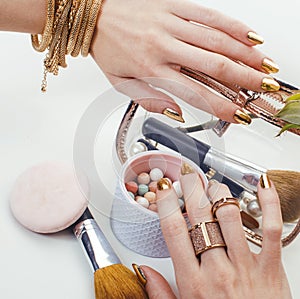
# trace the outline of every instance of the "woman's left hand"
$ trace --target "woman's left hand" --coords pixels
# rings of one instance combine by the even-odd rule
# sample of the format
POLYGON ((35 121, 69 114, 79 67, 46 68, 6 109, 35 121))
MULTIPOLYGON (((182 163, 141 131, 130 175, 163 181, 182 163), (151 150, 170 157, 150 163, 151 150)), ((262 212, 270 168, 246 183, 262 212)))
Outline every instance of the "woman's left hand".
MULTIPOLYGON (((281 259, 281 243, 282 221, 278 195, 273 184, 265 179, 265 184, 258 185, 258 194, 263 214, 263 240, 261 253, 255 254, 250 250, 243 231, 239 208, 233 204, 224 205, 217 209, 216 214, 226 246, 213 248, 206 250, 200 254, 200 260, 196 257, 186 224, 178 204, 178 198, 171 186, 158 192, 158 207, 162 230, 173 262, 178 289, 181 298, 241 298, 250 299, 257 298, 272 299, 276 298, 289 299, 291 295, 288 283, 281 259)), ((213 220, 211 206, 199 177, 195 172, 182 176, 181 181, 189 220, 192 225, 213 220)), ((146 288, 150 298, 176 298, 165 279, 158 273, 149 267, 140 266, 147 279, 146 288)), ((233 197, 226 185, 215 182, 210 182, 208 190, 208 195, 213 202, 225 197, 233 197)))

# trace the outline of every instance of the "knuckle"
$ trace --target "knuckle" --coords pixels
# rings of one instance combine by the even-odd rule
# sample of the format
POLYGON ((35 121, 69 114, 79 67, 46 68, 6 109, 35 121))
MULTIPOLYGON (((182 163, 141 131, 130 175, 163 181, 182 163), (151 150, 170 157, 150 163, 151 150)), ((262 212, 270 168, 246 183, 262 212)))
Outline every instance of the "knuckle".
POLYGON ((210 47, 210 48, 214 50, 219 49, 222 47, 222 39, 219 33, 215 32, 212 35, 211 31, 207 37, 207 43, 210 47))
POLYGON ((217 289, 221 289, 225 291, 227 290, 226 294, 227 293, 230 294, 234 288, 238 283, 238 278, 233 271, 229 270, 225 267, 220 267, 220 269, 218 269, 218 274, 215 279, 215 282, 217 289))
POLYGON ((240 216, 239 212, 238 207, 233 204, 229 204, 219 208, 216 213, 218 218, 221 218, 223 223, 236 223, 240 220, 240 216))
POLYGON ((227 64, 225 60, 217 56, 214 56, 206 62, 206 65, 207 69, 212 76, 219 79, 220 78, 224 77, 224 75, 227 72, 228 68, 227 64), (213 59, 214 58, 216 59, 213 59))
POLYGON ((245 74, 240 78, 243 78, 243 86, 248 87, 253 86, 253 84, 256 80, 255 81, 256 74, 254 74, 254 71, 246 69, 245 70, 245 74))
POLYGON ((189 297, 192 298, 202 298, 202 296, 205 292, 205 288, 200 284, 199 283, 199 278, 197 277, 193 277, 195 278, 190 279, 189 286, 189 297))
POLYGON ((275 241, 277 241, 281 239, 282 231, 282 225, 279 223, 273 223, 271 224, 266 224, 264 227, 264 236, 270 240, 275 241))

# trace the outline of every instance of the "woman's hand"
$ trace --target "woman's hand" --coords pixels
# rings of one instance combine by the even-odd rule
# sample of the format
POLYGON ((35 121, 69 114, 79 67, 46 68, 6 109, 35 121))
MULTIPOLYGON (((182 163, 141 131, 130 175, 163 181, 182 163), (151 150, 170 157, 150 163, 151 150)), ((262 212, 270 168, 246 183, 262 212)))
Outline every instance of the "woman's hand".
POLYGON ((217 11, 187 0, 129 0, 125 1, 111 0, 106 0, 103 5, 103 9, 98 21, 91 49, 91 53, 96 62, 113 85, 118 89, 133 99, 148 98, 140 104, 148 110, 161 113, 166 108, 171 108, 181 114, 181 110, 174 102, 167 92, 179 97, 188 103, 230 122, 235 122, 233 117, 238 107, 211 92, 206 88, 194 82, 180 72, 180 67, 184 66, 201 71, 221 81, 235 84, 251 90, 262 91, 262 83, 265 78, 271 78, 267 73, 278 71, 277 66, 254 46, 262 41, 261 37, 255 34, 253 39, 248 39, 248 34, 255 33, 253 29, 240 22, 217 11), (120 84, 131 79, 131 83, 120 84))
MULTIPOLYGON (((261 253, 257 254, 250 251, 243 231, 239 209, 233 204, 223 205, 217 209, 216 214, 227 248, 219 247, 209 249, 200 254, 200 260, 196 257, 192 243, 188 233, 187 227, 178 204, 177 196, 172 187, 158 191, 158 207, 162 230, 173 262, 178 289, 181 298, 261 298, 268 299, 279 298, 286 299, 291 298, 289 287, 281 259, 281 244, 282 222, 279 199, 273 184, 269 185, 269 181, 264 177, 264 184, 258 186, 258 194, 263 214, 263 241, 261 253)), ((181 181, 189 220, 192 225, 205 221, 212 220, 211 206, 199 177, 195 172, 182 176, 181 181)), ((146 287, 150 298, 176 298, 171 289, 163 277, 151 268, 144 266, 140 266, 147 280, 146 287)), ((225 197, 232 196, 227 186, 214 182, 210 182, 208 190, 208 195, 213 202, 225 197)))

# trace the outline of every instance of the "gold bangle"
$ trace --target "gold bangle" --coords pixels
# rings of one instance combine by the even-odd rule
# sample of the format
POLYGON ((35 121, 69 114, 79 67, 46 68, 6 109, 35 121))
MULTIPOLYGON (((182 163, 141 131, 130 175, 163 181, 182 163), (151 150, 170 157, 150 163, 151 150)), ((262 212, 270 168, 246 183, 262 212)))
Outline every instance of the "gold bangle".
POLYGON ((71 6, 71 1, 69 0, 64 0, 63 5, 60 7, 64 7, 63 8, 60 15, 58 20, 56 19, 55 33, 52 39, 51 43, 49 47, 48 59, 45 60, 45 68, 47 68, 47 71, 55 74, 56 76, 58 73, 58 67, 59 63, 61 60, 59 56, 59 53, 61 53, 60 46, 62 42, 63 39, 67 39, 67 34, 63 34, 63 31, 65 27, 66 21, 68 18, 68 14, 70 10, 71 6), (49 66, 50 63, 50 68, 49 66))
POLYGON ((47 83, 47 74, 51 73, 58 76, 59 67, 67 67, 66 57, 67 53, 76 56, 81 52, 84 57, 88 55, 92 41, 97 19, 101 12, 102 6, 104 0, 48 0, 47 5, 47 16, 45 28, 40 42, 38 34, 32 34, 31 37, 33 47, 38 51, 42 52, 48 48, 48 52, 44 60, 44 75, 41 88, 43 92, 46 91, 47 83))
POLYGON ((82 30, 81 26, 84 14, 86 7, 86 0, 81 0, 80 4, 76 13, 74 19, 69 35, 67 46, 67 54, 71 53, 73 50, 76 44, 76 43, 80 30, 82 30))
POLYGON ((66 51, 66 46, 68 38, 69 25, 68 18, 72 3, 72 0, 60 0, 55 14, 55 18, 53 28, 53 35, 51 41, 49 45, 49 50, 44 61, 44 76, 42 82, 41 90, 44 92, 46 91, 47 83, 47 74, 52 73, 58 76, 59 66, 66 67, 67 65, 65 61, 66 51))
POLYGON ((103 1, 101 0, 94 0, 94 1, 92 5, 91 10, 88 21, 87 27, 85 31, 82 47, 81 52, 82 56, 85 57, 89 54, 89 51, 92 40, 97 19, 101 12, 102 5, 103 1))
POLYGON ((72 58, 73 57, 77 57, 79 54, 81 50, 83 40, 85 31, 87 26, 89 14, 93 3, 93 0, 87 0, 86 6, 79 34, 77 38, 75 46, 71 53, 72 58))
POLYGON ((39 39, 39 35, 37 34, 32 34, 31 36, 31 40, 33 48, 37 51, 42 52, 48 47, 52 39, 52 33, 54 20, 55 12, 55 0, 48 0, 46 24, 43 32, 41 38, 41 42, 39 39))

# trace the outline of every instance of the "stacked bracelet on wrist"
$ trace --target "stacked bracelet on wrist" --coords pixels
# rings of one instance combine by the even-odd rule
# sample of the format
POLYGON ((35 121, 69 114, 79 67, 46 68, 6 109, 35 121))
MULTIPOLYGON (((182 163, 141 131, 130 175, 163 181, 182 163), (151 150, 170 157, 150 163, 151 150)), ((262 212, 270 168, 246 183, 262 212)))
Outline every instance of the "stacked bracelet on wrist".
POLYGON ((47 74, 51 73, 58 76, 59 67, 65 67, 67 66, 65 58, 67 54, 69 54, 74 57, 78 56, 80 52, 83 57, 88 56, 97 19, 101 9, 103 0, 48 0, 47 7, 47 17, 45 27, 40 39, 38 35, 31 35, 32 46, 37 51, 42 52, 48 49, 48 52, 44 61, 44 77, 42 83, 41 90, 45 93, 47 86, 47 74))

